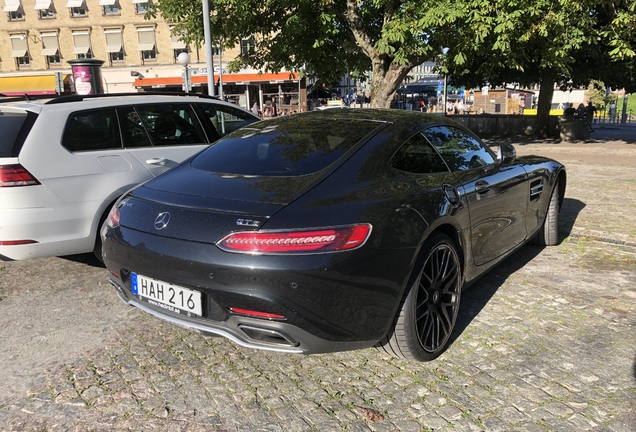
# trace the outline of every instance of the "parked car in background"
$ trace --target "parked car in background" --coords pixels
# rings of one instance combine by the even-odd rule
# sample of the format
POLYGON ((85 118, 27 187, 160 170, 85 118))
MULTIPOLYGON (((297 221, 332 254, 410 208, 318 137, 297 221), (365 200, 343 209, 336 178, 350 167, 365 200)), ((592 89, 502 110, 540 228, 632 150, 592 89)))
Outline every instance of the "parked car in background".
POLYGON ((45 100, 3 99, 0 103, 0 232, 0 258, 12 260, 93 252, 101 259, 101 247, 98 231, 110 208, 120 195, 134 186, 166 171, 237 128, 261 120, 251 113, 237 106, 204 96, 152 95, 127 95, 63 96, 45 100))
POLYGON ((395 110, 349 109, 317 111, 252 124, 231 134, 169 172, 126 193, 113 208, 102 228, 104 259, 117 292, 124 301, 164 320, 226 337, 246 347, 297 353, 320 353, 377 346, 394 355, 417 360, 431 360, 445 350, 456 322, 462 289, 532 238, 544 246, 558 243, 558 217, 566 186, 565 167, 554 160, 536 156, 516 158, 514 147, 501 144, 495 153, 462 125, 440 116, 395 110))

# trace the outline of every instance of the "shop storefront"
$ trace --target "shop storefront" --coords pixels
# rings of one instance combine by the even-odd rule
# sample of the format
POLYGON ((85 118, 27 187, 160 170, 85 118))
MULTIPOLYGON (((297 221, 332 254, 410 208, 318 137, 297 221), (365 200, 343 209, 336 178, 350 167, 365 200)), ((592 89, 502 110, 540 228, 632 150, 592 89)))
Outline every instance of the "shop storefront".
MULTIPOLYGON (((306 111, 306 83, 304 78, 299 78, 296 72, 281 72, 279 73, 247 74, 224 74, 220 76, 215 75, 215 94, 220 96, 222 82, 222 93, 225 100, 236 104, 246 109, 251 109, 256 102, 263 115, 273 114, 275 108, 277 115, 288 114, 306 111)), ((132 85, 139 91, 143 92, 182 91, 182 77, 169 77, 167 78, 137 78, 132 85)), ((193 75, 192 80, 192 92, 207 94, 207 75, 193 75)))
POLYGON ((14 76, 8 76, 0 77, 0 94, 6 96, 20 96, 27 95, 31 96, 44 95, 55 95, 59 93, 68 94, 71 92, 71 78, 69 74, 61 75, 62 82, 58 84, 56 74, 50 74, 48 75, 14 76))

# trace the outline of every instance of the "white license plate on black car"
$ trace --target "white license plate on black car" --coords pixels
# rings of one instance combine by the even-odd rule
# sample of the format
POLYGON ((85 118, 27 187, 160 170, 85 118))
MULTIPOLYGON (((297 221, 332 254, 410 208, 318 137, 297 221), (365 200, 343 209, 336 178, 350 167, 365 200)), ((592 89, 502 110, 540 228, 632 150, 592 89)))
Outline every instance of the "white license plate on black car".
POLYGON ((188 313, 200 316, 202 315, 202 309, 201 292, 147 277, 132 273, 132 290, 133 294, 145 299, 151 304, 172 312, 188 315, 188 313))

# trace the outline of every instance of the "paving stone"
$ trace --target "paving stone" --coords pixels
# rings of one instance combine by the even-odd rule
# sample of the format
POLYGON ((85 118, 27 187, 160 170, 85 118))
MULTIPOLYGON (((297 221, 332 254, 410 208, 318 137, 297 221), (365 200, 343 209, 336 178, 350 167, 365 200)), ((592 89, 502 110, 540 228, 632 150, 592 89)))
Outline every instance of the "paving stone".
MULTIPOLYGON (((636 277, 636 248, 585 238, 586 229, 609 238, 616 233, 636 245, 636 233, 626 232, 625 221, 636 227, 636 166, 614 171, 569 160, 568 167, 569 183, 561 221, 570 236, 556 247, 525 246, 486 275, 463 294, 459 319, 463 327, 447 351, 433 362, 421 363, 390 358, 373 349, 320 355, 304 356, 249 350, 222 338, 209 337, 165 323, 132 309, 124 331, 112 333, 102 347, 37 371, 26 371, 24 397, 9 396, 0 390, 0 430, 95 431, 126 430, 225 431, 405 431, 409 430, 478 431, 636 431, 636 422, 629 415, 636 408, 636 388, 633 354, 636 350, 636 277)), ((45 274, 64 274, 68 280, 104 280, 104 270, 55 258, 32 261, 45 274), (71 271, 58 271, 59 266, 72 267, 71 271)), ((0 274, 0 293, 17 282, 30 287, 31 281, 23 276, 30 263, 3 262, 0 274)), ((62 288, 57 280, 39 281, 37 289, 55 292, 62 288)), ((90 295, 107 295, 102 286, 94 285, 90 295)), ((548 152, 557 151, 560 145, 541 147, 548 152)), ((587 145, 574 148, 579 153, 589 151, 587 145)), ((605 154, 612 148, 599 147, 605 154)))

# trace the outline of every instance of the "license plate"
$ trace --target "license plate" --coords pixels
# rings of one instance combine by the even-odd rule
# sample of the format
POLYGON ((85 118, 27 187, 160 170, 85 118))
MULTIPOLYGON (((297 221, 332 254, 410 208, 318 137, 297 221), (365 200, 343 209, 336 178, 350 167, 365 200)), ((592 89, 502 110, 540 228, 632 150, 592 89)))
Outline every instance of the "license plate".
POLYGON ((132 292, 140 297, 144 298, 151 304, 172 312, 183 314, 192 314, 202 316, 202 309, 201 292, 190 289, 140 275, 132 273, 132 292))

